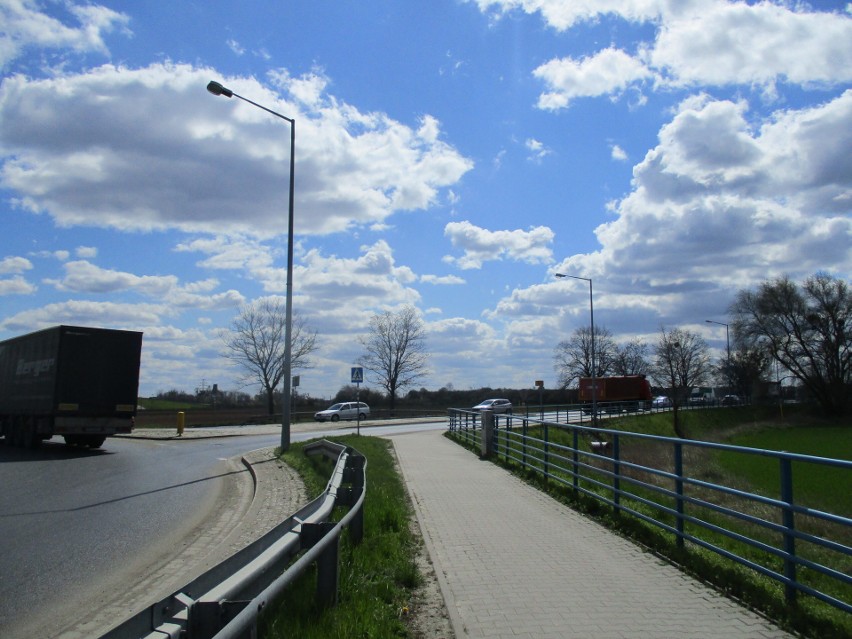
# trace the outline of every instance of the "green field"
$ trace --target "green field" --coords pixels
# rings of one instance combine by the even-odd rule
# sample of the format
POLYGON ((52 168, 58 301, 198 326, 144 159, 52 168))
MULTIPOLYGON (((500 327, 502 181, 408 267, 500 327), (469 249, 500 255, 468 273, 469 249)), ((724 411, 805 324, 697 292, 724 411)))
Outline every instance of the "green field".
MULTIPOLYGON (((798 427, 778 428, 764 428, 751 432, 739 433, 730 437, 728 442, 740 446, 808 455, 835 459, 852 460, 852 426, 835 425, 831 426, 815 425, 803 425, 798 427)), ((801 502, 848 517, 852 517, 852 482, 849 471, 825 466, 793 462, 794 501, 801 502)), ((762 458, 752 458, 748 464, 741 463, 740 456, 734 453, 719 453, 718 459, 721 466, 731 473, 746 481, 759 493, 777 496, 779 481, 778 464, 773 460, 762 458)))

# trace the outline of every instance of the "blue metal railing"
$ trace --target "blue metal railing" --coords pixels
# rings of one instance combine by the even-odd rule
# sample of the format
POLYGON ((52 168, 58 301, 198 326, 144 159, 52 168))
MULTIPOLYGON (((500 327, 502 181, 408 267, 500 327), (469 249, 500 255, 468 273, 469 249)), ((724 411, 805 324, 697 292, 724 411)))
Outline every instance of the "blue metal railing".
POLYGON ((832 513, 795 500, 796 477, 805 474, 805 466, 838 473, 838 485, 852 485, 852 461, 842 460, 614 430, 600 427, 552 422, 525 416, 494 416, 493 432, 488 434, 490 418, 467 410, 449 409, 450 429, 458 439, 480 448, 484 437, 488 443, 483 450, 570 488, 577 496, 581 494, 611 506, 616 514, 632 516, 674 535, 678 546, 683 547, 686 541, 706 549, 783 584, 787 601, 794 604, 798 593, 809 595, 843 611, 852 612, 852 518, 847 514, 832 513), (760 458, 776 466, 777 486, 772 495, 761 495, 737 486, 733 479, 711 465, 708 472, 708 457, 717 453, 760 458))

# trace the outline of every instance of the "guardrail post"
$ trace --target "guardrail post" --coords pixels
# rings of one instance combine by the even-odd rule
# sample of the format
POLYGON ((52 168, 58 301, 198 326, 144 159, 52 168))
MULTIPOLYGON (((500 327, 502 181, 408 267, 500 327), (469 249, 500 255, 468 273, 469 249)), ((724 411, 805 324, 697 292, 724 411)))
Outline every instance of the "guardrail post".
MULTIPOLYGON (((350 454, 347 460, 353 473, 351 483, 353 494, 356 501, 364 489, 364 470, 366 459, 363 455, 357 454, 350 454)), ((354 544, 360 543, 363 538, 364 520, 363 506, 354 515, 349 525, 350 538, 354 544)))
MULTIPOLYGON (((319 554, 316 561, 317 571, 316 600, 320 606, 332 606, 337 604, 339 576, 339 546, 340 540, 338 535, 319 554)), ((302 524, 302 535, 305 539, 307 548, 313 547, 318 541, 333 531, 337 524, 333 522, 323 522, 314 524, 302 524)))
POLYGON ((677 537, 676 543, 679 548, 684 548, 684 502, 683 498, 684 494, 682 446, 681 442, 674 442, 674 470, 676 477, 675 483, 677 519, 676 523, 677 537))
POLYGON ((787 581, 785 585, 785 600, 791 604, 795 603, 797 590, 792 585, 796 580, 796 564, 793 559, 796 553, 795 544, 795 521, 793 509, 793 490, 792 463, 790 459, 781 457, 780 462, 781 502, 784 502, 782 517, 783 524, 786 529, 784 536, 784 548, 786 555, 784 561, 784 574, 787 581))
POLYGON ((493 411, 487 410, 481 412, 481 419, 482 423, 481 434, 481 452, 480 457, 484 459, 493 455, 495 447, 495 436, 494 429, 495 420, 493 411))

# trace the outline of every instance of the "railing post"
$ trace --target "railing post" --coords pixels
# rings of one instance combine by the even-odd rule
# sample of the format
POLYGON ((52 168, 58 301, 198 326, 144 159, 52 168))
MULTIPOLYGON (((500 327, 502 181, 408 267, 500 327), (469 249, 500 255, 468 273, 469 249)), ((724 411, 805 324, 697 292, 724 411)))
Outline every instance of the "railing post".
POLYGON ((547 422, 543 422, 544 438, 544 478, 546 482, 549 477, 549 430, 547 422))
POLYGON ((677 522, 676 520, 677 538, 676 542, 679 549, 684 547, 684 511, 683 488, 684 488, 683 473, 682 444, 679 442, 674 442, 674 469, 676 477, 675 483, 677 522))
POLYGON ((797 589, 792 585, 796 580, 796 564, 793 559, 796 553, 795 542, 795 521, 793 509, 793 488, 792 463, 790 459, 781 457, 780 464, 781 501, 784 502, 782 517, 783 525, 786 529, 784 536, 784 548, 786 555, 784 562, 784 571, 785 577, 788 581, 785 585, 785 599, 790 604, 795 604, 797 589))
POLYGON ((577 428, 573 428, 573 486, 576 499, 579 493, 579 452, 578 448, 579 442, 579 432, 577 428))
POLYGON ((616 433, 613 437, 613 499, 615 506, 615 513, 618 514, 620 510, 620 454, 619 437, 616 433))
POLYGON ((527 463, 527 447, 528 425, 528 420, 524 418, 522 429, 522 467, 526 469, 527 463))
POLYGON ((493 411, 487 410, 481 412, 481 422, 480 457, 484 459, 493 455, 495 448, 495 440, 494 425, 495 423, 493 411))

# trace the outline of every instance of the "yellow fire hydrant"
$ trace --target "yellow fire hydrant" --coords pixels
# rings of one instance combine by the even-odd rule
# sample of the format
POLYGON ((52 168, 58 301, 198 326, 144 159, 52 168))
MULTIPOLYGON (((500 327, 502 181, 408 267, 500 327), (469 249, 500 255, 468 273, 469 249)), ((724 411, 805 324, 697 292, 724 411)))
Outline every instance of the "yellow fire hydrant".
POLYGON ((177 413, 177 436, 182 436, 184 431, 185 423, 185 412, 181 411, 177 413))

